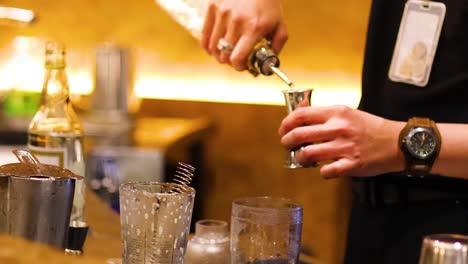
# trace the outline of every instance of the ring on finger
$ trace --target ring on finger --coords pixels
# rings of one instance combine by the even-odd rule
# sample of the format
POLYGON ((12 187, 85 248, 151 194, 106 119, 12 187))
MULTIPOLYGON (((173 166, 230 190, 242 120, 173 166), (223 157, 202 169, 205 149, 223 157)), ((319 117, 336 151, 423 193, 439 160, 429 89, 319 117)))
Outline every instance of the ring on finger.
POLYGON ((220 51, 228 54, 232 52, 234 48, 233 44, 229 43, 228 41, 223 38, 220 38, 217 43, 217 49, 220 51))

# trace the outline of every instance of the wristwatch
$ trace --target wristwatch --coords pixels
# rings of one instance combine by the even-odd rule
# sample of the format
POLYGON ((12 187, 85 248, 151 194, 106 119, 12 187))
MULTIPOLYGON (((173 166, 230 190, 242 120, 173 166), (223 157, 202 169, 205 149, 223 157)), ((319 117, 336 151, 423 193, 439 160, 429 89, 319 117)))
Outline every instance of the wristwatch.
POLYGON ((441 149, 441 136, 434 121, 428 118, 417 117, 413 117, 408 120, 406 125, 399 134, 399 146, 405 157, 405 171, 408 176, 424 176, 429 173, 441 149))

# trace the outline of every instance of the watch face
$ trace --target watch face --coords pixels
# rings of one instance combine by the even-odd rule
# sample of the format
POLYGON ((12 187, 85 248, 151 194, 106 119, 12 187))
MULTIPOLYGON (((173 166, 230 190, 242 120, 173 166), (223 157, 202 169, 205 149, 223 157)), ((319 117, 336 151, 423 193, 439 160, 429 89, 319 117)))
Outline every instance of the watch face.
POLYGON ((407 148, 412 155, 418 158, 423 159, 429 158, 434 153, 436 149, 438 144, 437 139, 431 130, 427 128, 418 127, 412 130, 408 135, 406 139, 407 148))

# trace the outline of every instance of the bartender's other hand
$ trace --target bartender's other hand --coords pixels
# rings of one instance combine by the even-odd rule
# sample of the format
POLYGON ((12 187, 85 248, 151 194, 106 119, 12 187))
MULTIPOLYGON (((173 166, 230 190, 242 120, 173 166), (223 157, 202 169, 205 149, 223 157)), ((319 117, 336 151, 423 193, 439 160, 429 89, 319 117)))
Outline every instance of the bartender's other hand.
POLYGON ((208 0, 208 8, 202 33, 201 44, 207 52, 217 58, 219 62, 231 64, 237 70, 241 71, 247 69, 247 58, 254 47, 262 38, 269 38, 272 42, 272 47, 276 54, 280 52, 287 40, 288 36, 287 30, 283 20, 281 0, 208 0), (234 48, 231 53, 222 52, 218 50, 217 45, 220 38, 224 38, 228 42, 232 44, 234 48))
POLYGON ((331 161, 321 167, 320 172, 324 178, 335 178, 341 176, 370 176, 395 171, 401 171, 404 166, 403 158, 398 148, 398 136, 405 123, 390 120, 344 106, 318 107, 299 107, 283 119, 278 132, 281 137, 281 143, 287 150, 296 149, 304 145, 302 150, 298 151, 298 161, 303 165, 309 165, 316 161, 331 161))

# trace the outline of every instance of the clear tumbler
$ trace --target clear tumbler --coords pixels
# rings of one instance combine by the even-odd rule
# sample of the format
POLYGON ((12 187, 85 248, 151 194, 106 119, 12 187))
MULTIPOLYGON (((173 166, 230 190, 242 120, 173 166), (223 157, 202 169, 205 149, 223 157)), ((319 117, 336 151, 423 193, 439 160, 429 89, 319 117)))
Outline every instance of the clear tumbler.
POLYGON ((120 185, 121 233, 123 248, 123 254, 122 258, 123 264, 179 264, 183 263, 183 258, 187 244, 195 194, 195 189, 188 187, 184 187, 177 184, 169 183, 143 182, 133 182, 120 185))
POLYGON ((249 197, 234 200, 232 205, 231 226, 231 263, 236 264, 253 263, 260 264, 264 263, 279 264, 294 264, 298 263, 301 242, 302 220, 303 210, 301 205, 289 199, 284 198, 264 197, 249 197))

